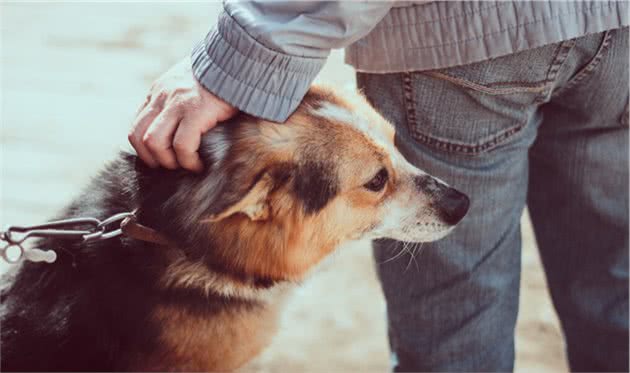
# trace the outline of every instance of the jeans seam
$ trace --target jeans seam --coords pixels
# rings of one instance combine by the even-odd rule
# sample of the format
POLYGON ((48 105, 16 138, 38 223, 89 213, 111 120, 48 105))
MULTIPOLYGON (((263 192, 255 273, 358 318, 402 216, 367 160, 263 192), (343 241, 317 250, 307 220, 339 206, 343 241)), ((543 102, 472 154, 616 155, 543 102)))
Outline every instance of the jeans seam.
POLYGON ((545 81, 548 89, 545 93, 540 95, 534 102, 538 104, 542 103, 552 95, 553 88, 557 83, 558 74, 562 67, 565 63, 568 58, 570 52, 576 44, 576 39, 569 39, 571 40, 566 40, 560 43, 557 49, 553 60, 549 67, 546 77, 545 81))
MULTIPOLYGON (((522 130, 525 126, 527 121, 518 124, 508 128, 496 134, 480 144, 471 145, 442 140, 432 136, 427 135, 417 129, 418 126, 417 115, 415 107, 415 97, 411 72, 406 72, 402 74, 403 92, 404 103, 405 103, 407 127, 413 138, 422 143, 449 152, 471 155, 475 155, 491 149, 522 130)), ((522 108, 525 109, 525 104, 522 108)))
MULTIPOLYGON (((425 71, 421 73, 435 78, 445 80, 457 85, 476 91, 490 95, 503 95, 519 93, 539 93, 540 95, 534 99, 534 103, 541 103, 549 93, 555 82, 559 71, 564 64, 570 51, 576 43, 575 39, 572 39, 559 43, 556 49, 554 58, 544 79, 537 82, 509 82, 512 84, 519 84, 519 86, 511 87, 499 87, 495 88, 488 85, 483 85, 464 79, 450 75, 439 70, 425 71)), ((500 84, 507 84, 505 81, 500 84)))
POLYGON ((559 94, 577 86, 581 83, 587 78, 590 77, 595 70, 599 65, 604 56, 604 53, 607 51, 612 39, 612 33, 610 30, 605 32, 601 43, 596 53, 586 65, 581 69, 563 86, 555 92, 554 92, 552 96, 556 96, 559 94))
POLYGON ((411 72, 406 72, 402 74, 403 92, 405 105, 406 119, 409 130, 414 134, 417 132, 413 129, 417 124, 416 114, 415 109, 415 104, 414 91, 412 81, 411 72))
POLYGON ((630 99, 628 99, 623 110, 622 114, 620 118, 620 122, 622 126, 629 126, 630 116, 629 108, 630 106, 630 99))
POLYGON ((436 78, 448 81, 454 84, 476 91, 490 95, 503 95, 519 93, 540 93, 545 91, 548 87, 548 81, 536 82, 532 83, 526 82, 510 82, 514 84, 520 84, 519 86, 509 87, 501 87, 495 88, 485 85, 478 84, 468 80, 456 77, 436 71, 427 71, 422 73, 436 78))

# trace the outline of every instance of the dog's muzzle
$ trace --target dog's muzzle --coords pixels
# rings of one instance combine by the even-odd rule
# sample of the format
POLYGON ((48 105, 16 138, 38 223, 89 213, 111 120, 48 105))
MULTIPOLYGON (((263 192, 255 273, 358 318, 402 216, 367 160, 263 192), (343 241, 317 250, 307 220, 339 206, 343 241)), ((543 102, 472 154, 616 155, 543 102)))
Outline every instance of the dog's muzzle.
POLYGON ((431 205, 446 224, 455 225, 462 220, 468 211, 470 204, 470 200, 466 195, 428 175, 423 175, 415 178, 414 183, 420 192, 430 196, 431 200, 431 205))
POLYGON ((468 211, 470 204, 469 197, 453 188, 447 188, 441 195, 435 203, 442 219, 445 222, 450 225, 455 225, 461 221, 468 211))

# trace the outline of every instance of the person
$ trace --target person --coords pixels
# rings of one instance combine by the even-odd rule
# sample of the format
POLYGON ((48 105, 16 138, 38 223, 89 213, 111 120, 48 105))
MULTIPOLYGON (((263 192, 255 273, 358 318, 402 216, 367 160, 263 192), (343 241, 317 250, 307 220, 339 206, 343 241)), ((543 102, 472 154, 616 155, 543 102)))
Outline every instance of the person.
POLYGON ((404 271, 402 261, 382 264, 403 246, 386 240, 373 243, 377 269, 387 303, 388 329, 394 371, 508 371, 514 368, 514 333, 519 297, 520 261, 520 218, 526 203, 529 208, 551 295, 563 328, 570 368, 579 371, 628 371, 628 3, 624 1, 561 2, 545 1, 451 2, 226 2, 215 27, 192 51, 192 61, 182 61, 156 81, 128 136, 140 157, 149 165, 200 171, 203 166, 197 153, 202 134, 240 111, 282 123, 297 106, 332 49, 346 47, 346 61, 357 70, 357 83, 372 104, 396 127, 396 145, 413 164, 466 192, 473 202, 468 216, 450 237, 424 246, 421 271, 404 271))

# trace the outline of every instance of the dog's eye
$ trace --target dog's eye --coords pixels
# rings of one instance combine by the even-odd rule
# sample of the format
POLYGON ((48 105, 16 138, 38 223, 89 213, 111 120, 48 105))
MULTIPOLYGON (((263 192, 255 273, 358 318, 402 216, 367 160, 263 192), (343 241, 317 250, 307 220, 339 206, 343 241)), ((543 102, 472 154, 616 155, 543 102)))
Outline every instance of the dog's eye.
POLYGON ((377 192, 382 190, 386 183, 388 179, 388 173, 386 169, 382 168, 369 182, 364 185, 365 188, 372 191, 377 192))

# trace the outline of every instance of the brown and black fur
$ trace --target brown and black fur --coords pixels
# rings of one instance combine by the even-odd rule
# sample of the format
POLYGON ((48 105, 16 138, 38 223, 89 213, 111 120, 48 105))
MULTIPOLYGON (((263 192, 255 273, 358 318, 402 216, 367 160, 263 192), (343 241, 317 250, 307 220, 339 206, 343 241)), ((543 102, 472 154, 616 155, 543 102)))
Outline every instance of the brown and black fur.
MULTIPOLYGON (((1 353, 2 371, 62 371, 89 370, 110 371, 125 370, 131 367, 147 368, 138 362, 150 356, 161 356, 159 336, 162 325, 149 317, 156 308, 179 310, 180 317, 210 317, 225 312, 236 313, 258 308, 257 302, 202 292, 198 289, 164 288, 160 283, 170 259, 163 248, 149 243, 123 237, 104 241, 81 244, 55 239, 40 240, 38 247, 54 249, 59 256, 55 264, 23 263, 10 286, 2 292, 1 353)), ((138 221, 163 233, 187 249, 185 254, 190 261, 203 260, 211 269, 244 281, 251 276, 256 282, 255 286, 264 288, 284 279, 268 273, 250 274, 230 265, 229 258, 204 254, 217 250, 216 242, 206 230, 180 223, 190 201, 173 200, 178 185, 202 182, 205 175, 195 175, 187 172, 148 168, 134 155, 123 153, 93 180, 85 190, 57 219, 83 216, 103 219, 114 214, 139 208, 138 221)), ((316 185, 327 180, 316 177, 307 184, 295 183, 294 193, 303 200, 308 211, 317 211, 331 195, 322 195, 318 190, 335 190, 333 185, 316 185)), ((211 215, 233 203, 241 191, 232 189, 228 184, 208 206, 207 215, 211 215)), ((279 187, 292 175, 311 173, 294 165, 282 164, 272 170, 279 187)), ((154 368, 172 367, 169 362, 157 361, 151 357, 154 368)), ((229 341, 215 340, 212 344, 232 348, 229 341)), ((225 125, 225 129, 234 129, 239 118, 225 125)), ((243 164, 234 164, 234 168, 249 167, 243 164)), ((307 163, 304 167, 318 167, 307 163)))
MULTIPOLYGON (((153 317, 155 311, 175 314, 183 328, 187 319, 220 317, 222 313, 237 314, 262 307, 254 300, 231 298, 197 289, 163 287, 162 279, 173 255, 157 245, 124 237, 82 244, 58 239, 40 240, 36 246, 55 250, 59 256, 55 264, 37 263, 24 263, 11 280, 1 296, 1 366, 3 371, 92 371, 111 371, 133 369, 180 369, 205 370, 198 366, 178 366, 167 361, 160 336, 164 325, 153 317)), ((253 158, 260 156, 252 153, 250 159, 238 160, 222 167, 216 178, 223 178, 227 182, 217 184, 213 197, 198 217, 183 216, 189 212, 190 195, 177 195, 176 191, 184 186, 193 193, 212 171, 212 154, 201 154, 206 162, 205 174, 197 175, 188 172, 148 168, 134 155, 123 153, 98 174, 80 196, 56 218, 83 217, 105 218, 114 214, 139 208, 138 221, 161 232, 184 248, 186 259, 192 262, 200 261, 213 270, 242 281, 253 279, 254 286, 263 288, 294 278, 272 269, 257 273, 250 268, 240 268, 231 262, 233 254, 222 252, 216 231, 226 230, 225 223, 210 227, 190 226, 189 221, 218 213, 235 203, 265 172, 269 172, 277 188, 285 186, 303 204, 306 214, 312 214, 322 208, 335 193, 335 180, 327 173, 331 170, 310 157, 301 164, 282 161, 274 164, 257 165, 253 158), (255 166, 264 167, 254 174, 254 180, 227 183, 228 179, 247 178, 255 166), (249 171, 242 175, 241 168, 249 171)), ((239 136, 239 126, 255 120, 242 115, 222 125, 228 137, 239 136)), ((235 240, 243 239, 242 234, 235 232, 224 240, 226 247, 233 247, 235 240)), ((234 350, 233 341, 216 339, 211 344, 234 350)), ((239 224, 226 223, 236 230, 239 224)), ((232 221, 245 218, 233 215, 232 221)))
MULTIPOLYGON (((352 110, 352 106, 325 89, 313 89, 285 125, 278 125, 241 114, 206 135, 199 152, 206 165, 203 174, 147 168, 134 154, 120 153, 57 218, 82 217, 106 218, 114 214, 138 209, 138 221, 168 237, 177 247, 165 247, 125 237, 82 244, 58 239, 43 239, 35 246, 57 251, 56 263, 25 263, 3 278, 0 310, 2 371, 60 371, 185 370, 189 371, 232 370, 247 362, 267 345, 273 334, 283 293, 273 290, 302 279, 307 272, 339 244, 374 229, 382 213, 377 208, 400 190, 419 188, 417 179, 430 176, 405 176, 393 167, 386 151, 360 132, 325 117, 308 114, 328 102, 352 110), (360 187, 381 167, 391 176, 382 192, 372 193, 360 187), (213 282, 218 277, 222 283, 245 289, 245 293, 225 291, 213 282)), ((393 129, 384 124, 384 135, 393 146, 393 129)), ((376 113, 368 112, 368 119, 385 123, 376 113)), ((436 191, 446 187, 433 185, 436 191)), ((423 211, 419 219, 429 215, 423 211)))

